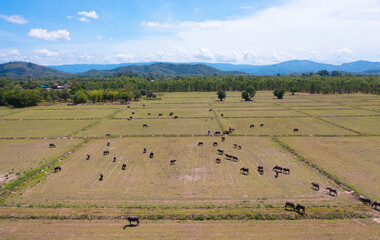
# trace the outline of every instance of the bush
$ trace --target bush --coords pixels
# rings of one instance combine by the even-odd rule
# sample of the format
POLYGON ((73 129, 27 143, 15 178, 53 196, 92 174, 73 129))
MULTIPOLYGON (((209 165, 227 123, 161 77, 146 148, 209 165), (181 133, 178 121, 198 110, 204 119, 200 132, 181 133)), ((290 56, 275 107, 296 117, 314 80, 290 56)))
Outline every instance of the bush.
POLYGON ((282 99, 285 93, 285 91, 284 90, 280 90, 276 89, 276 91, 275 89, 273 93, 275 97, 276 96, 278 99, 282 99))
POLYGON ((86 103, 88 100, 87 96, 84 92, 80 91, 79 91, 77 92, 76 92, 73 98, 74 103, 77 104, 82 103, 86 103))

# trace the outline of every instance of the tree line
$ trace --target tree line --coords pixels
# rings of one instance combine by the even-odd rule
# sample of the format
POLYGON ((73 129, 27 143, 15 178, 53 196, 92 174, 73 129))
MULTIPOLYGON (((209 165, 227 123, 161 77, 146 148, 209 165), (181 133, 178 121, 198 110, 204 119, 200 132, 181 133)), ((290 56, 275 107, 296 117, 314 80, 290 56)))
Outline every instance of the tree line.
POLYGON ((242 98, 248 100, 252 98, 256 91, 269 91, 277 90, 277 94, 285 91, 292 92, 305 92, 313 94, 350 93, 358 92, 376 94, 380 94, 380 76, 371 75, 365 76, 359 76, 323 75, 318 74, 297 76, 270 76, 236 75, 220 76, 211 75, 197 76, 178 76, 174 77, 160 76, 142 76, 134 74, 128 74, 108 77, 71 77, 60 79, 46 79, 42 80, 30 78, 23 80, 0 77, 0 105, 8 105, 16 107, 24 107, 33 106, 43 101, 50 102, 72 102, 76 103, 87 102, 122 101, 127 102, 133 100, 137 100, 142 97, 153 99, 160 97, 160 93, 165 92, 216 91, 242 91, 242 98), (70 85, 70 88, 58 89, 56 85, 62 85, 64 84, 70 85), (51 86, 48 90, 41 87, 45 85, 51 86))

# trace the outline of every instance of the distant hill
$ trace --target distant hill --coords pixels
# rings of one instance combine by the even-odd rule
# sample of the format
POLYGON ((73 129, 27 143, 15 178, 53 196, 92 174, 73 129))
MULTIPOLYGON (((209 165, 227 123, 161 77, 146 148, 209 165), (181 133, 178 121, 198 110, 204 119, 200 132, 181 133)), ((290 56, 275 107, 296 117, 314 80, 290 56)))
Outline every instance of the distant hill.
POLYGON ((26 77, 30 76, 31 77, 54 77, 56 76, 61 77, 70 76, 71 74, 56 70, 49 67, 47 67, 39 65, 33 63, 21 62, 11 62, 4 64, 0 64, 0 76, 12 77, 17 78, 26 77))
POLYGON ((79 74, 85 76, 85 75, 98 76, 108 75, 118 73, 123 73, 132 72, 136 73, 140 75, 144 74, 151 73, 155 75, 172 76, 182 75, 185 76, 208 75, 212 75, 217 74, 217 75, 238 74, 245 74, 244 72, 238 71, 224 71, 208 66, 204 64, 185 64, 163 63, 156 63, 148 65, 133 65, 120 67, 110 70, 92 70, 79 74))
MULTIPOLYGON (((241 72, 258 75, 274 75, 278 73, 281 74, 296 74, 314 72, 318 72, 319 70, 338 71, 355 73, 360 74, 378 74, 380 70, 380 62, 359 61, 337 65, 319 63, 307 60, 294 60, 270 65, 257 65, 239 64, 217 63, 183 63, 186 65, 206 65, 215 69, 239 74, 241 72)), ((166 72, 158 70, 159 66, 140 68, 135 66, 140 66, 153 65, 157 62, 152 62, 148 63, 136 63, 106 64, 75 64, 71 65, 49 66, 57 70, 74 73, 85 72, 91 70, 115 70, 117 72, 128 71, 130 70, 122 67, 127 66, 136 71, 143 72, 142 68, 147 71, 162 72, 166 72)), ((95 71, 91 71, 90 74, 95 74, 95 71)), ((109 71, 105 74, 108 74, 113 71, 109 71)), ((103 74, 104 73, 98 72, 96 74, 103 74)), ((174 65, 184 65, 178 63, 174 65)), ((165 62, 160 64, 166 64, 165 62)))

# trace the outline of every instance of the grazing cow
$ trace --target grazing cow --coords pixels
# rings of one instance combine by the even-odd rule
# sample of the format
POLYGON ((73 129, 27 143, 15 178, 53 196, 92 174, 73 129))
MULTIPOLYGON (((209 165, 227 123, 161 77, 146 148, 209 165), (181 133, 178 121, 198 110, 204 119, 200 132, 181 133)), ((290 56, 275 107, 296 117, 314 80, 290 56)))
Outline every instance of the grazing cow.
POLYGON ((87 156, 86 160, 89 160, 90 158, 90 154, 87 154, 87 156))
POLYGON ((261 122, 260 127, 263 127, 265 125, 262 123, 261 122))
POLYGON ((149 157, 152 158, 154 157, 154 154, 155 153, 151 152, 149 157))
POLYGON ((148 125, 147 124, 143 124, 143 127, 148 127, 148 125))
POLYGON ((294 211, 295 211, 295 204, 292 202, 287 201, 285 204, 285 210, 288 210, 289 208, 294 211))
POLYGON ((231 156, 234 162, 237 162, 239 160, 238 157, 234 156, 231 156))
POLYGON ((145 107, 147 105, 144 104, 141 106, 145 107))
POLYGON ((130 106, 127 106, 127 108, 130 108, 130 106))
POLYGON ((276 172, 277 173, 282 173, 283 169, 283 168, 277 165, 272 169, 272 170, 276 172))
POLYGON ((293 131, 294 132, 298 132, 300 130, 298 128, 294 128, 293 131))
POLYGON ((259 172, 261 176, 262 174, 263 176, 264 172, 263 166, 258 166, 258 172, 259 172))
POLYGON ((55 166, 54 168, 54 172, 61 171, 61 167, 59 166, 55 166))
POLYGON ((132 115, 136 114, 134 113, 136 112, 132 112, 132 115))
POLYGON ((178 116, 174 116, 174 119, 178 119, 178 116))
POLYGON ((158 114, 159 117, 164 115, 161 113, 158 114))
POLYGON ((250 128, 254 128, 254 124, 252 124, 251 123, 250 128))
POLYGON ((320 186, 319 185, 318 183, 311 183, 312 185, 312 189, 315 189, 313 190, 319 191, 320 186))
POLYGON ((117 161, 116 160, 116 156, 113 157, 113 162, 117 161))
POLYGON ((102 181, 103 179, 103 174, 101 173, 100 172, 99 181, 102 181))
POLYGON ((128 120, 132 120, 133 118, 133 116, 130 116, 128 120))
POLYGON ((233 147, 236 148, 237 148, 237 144, 233 144, 233 147))
POLYGON ((305 206, 301 204, 297 204, 295 208, 295 212, 296 211, 301 214, 304 214, 305 212, 305 206))
POLYGON ((215 137, 216 135, 220 135, 222 133, 219 131, 215 131, 214 133, 215 137))
POLYGON ((288 168, 283 168, 282 171, 282 173, 286 174, 290 174, 290 169, 288 168))
POLYGON ((106 136, 111 136, 111 134, 109 133, 107 133, 106 136))
POLYGON ((277 179, 279 175, 279 172, 276 172, 275 178, 277 179))
POLYGON ((219 164, 221 163, 221 159, 220 158, 216 158, 216 163, 219 164))
POLYGON ((130 117, 126 119, 129 121, 133 119, 130 117))
POLYGON ((143 150, 143 153, 146 153, 147 149, 145 147, 143 150))
POLYGON ((244 167, 240 169, 240 172, 245 175, 249 174, 249 168, 244 167))
POLYGON ((217 149, 218 154, 221 155, 224 153, 224 150, 220 149, 217 149))
POLYGON ((221 117, 224 117, 224 114, 221 114, 221 117))
POLYGON ((176 160, 170 160, 170 165, 175 165, 176 160))
POLYGON ((221 137, 221 141, 224 142, 225 141, 225 137, 221 137))
POLYGON ((227 131, 231 132, 235 131, 235 129, 230 127, 229 126, 229 130, 227 131))
POLYGON ((213 109, 209 109, 210 113, 212 110, 213 109))
POLYGON ((203 142, 198 142, 198 146, 203 146, 203 142))
POLYGON ((106 146, 110 146, 110 141, 107 141, 107 142, 106 146))
POLYGON ((208 135, 212 134, 211 133, 210 129, 209 131, 208 129, 208 135))
POLYGON ((232 132, 226 130, 226 131, 223 132, 223 134, 228 135, 232 132))
POLYGON ((326 187, 327 190, 329 190, 329 195, 331 195, 337 197, 338 193, 337 195, 337 190, 329 187, 326 187))
POLYGON ((54 143, 49 143, 49 148, 55 148, 56 147, 54 143))
POLYGON ((242 146, 239 145, 238 148, 240 151, 242 148, 242 146))
POLYGON ((132 222, 137 222, 136 226, 137 225, 139 225, 139 218, 141 217, 137 216, 127 216, 126 218, 127 222, 128 220, 131 226, 132 224, 132 222))
POLYGON ((126 165, 125 162, 122 166, 122 170, 125 170, 126 169, 126 165))
POLYGON ((360 196, 359 200, 365 204, 368 204, 368 206, 371 206, 372 201, 371 200, 371 199, 363 197, 364 196, 360 196))
POLYGON ((219 143, 215 142, 213 144, 214 147, 218 146, 218 144, 219 143))
POLYGON ((380 206, 380 201, 375 201, 371 204, 371 208, 373 208, 377 210, 377 207, 380 206))
POLYGON ((232 155, 228 154, 225 154, 226 159, 229 160, 232 158, 232 155))
POLYGON ((104 150, 103 153, 103 155, 108 155, 109 154, 109 150, 104 150))
POLYGON ((173 112, 171 112, 170 111, 169 116, 173 116, 173 112))
POLYGON ((151 113, 148 113, 148 116, 151 116, 151 113))

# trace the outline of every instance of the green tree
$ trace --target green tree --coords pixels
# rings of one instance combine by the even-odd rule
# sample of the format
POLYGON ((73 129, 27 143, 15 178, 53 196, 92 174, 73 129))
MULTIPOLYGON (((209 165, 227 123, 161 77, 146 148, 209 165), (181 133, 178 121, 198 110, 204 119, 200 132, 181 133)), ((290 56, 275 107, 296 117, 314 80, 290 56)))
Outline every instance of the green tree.
POLYGON ((282 90, 275 89, 273 93, 275 97, 276 96, 278 99, 282 99, 285 93, 285 92, 286 91, 282 90))
POLYGON ((221 100, 219 101, 223 101, 224 98, 225 100, 226 96, 226 92, 222 90, 219 90, 217 93, 217 97, 221 100))
POLYGON ((245 91, 242 92, 242 98, 246 101, 251 101, 251 99, 255 96, 256 92, 255 88, 251 85, 247 87, 245 91))
POLYGON ((86 103, 88 101, 88 97, 87 96, 84 92, 80 91, 77 91, 73 97, 73 100, 75 104, 84 103, 86 103))

